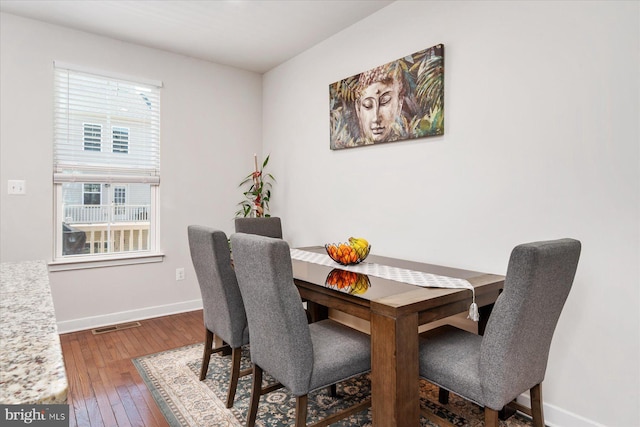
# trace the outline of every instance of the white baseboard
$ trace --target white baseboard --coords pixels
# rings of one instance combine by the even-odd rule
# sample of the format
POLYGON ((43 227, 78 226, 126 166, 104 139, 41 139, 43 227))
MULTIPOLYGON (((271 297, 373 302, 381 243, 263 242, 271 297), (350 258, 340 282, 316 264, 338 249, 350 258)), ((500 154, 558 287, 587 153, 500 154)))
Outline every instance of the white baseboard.
POLYGON ((198 299, 179 303, 160 306, 148 307, 139 309, 77 319, 57 322, 58 333, 61 334, 84 330, 116 324, 146 319, 197 310, 202 308, 202 300, 198 299))
MULTIPOLYGON (((545 425, 551 427, 606 427, 606 426, 597 422, 585 418, 581 416, 556 406, 543 402, 543 409, 545 425)), ((525 406, 530 407, 530 397, 527 392, 518 397, 517 401, 525 406)))

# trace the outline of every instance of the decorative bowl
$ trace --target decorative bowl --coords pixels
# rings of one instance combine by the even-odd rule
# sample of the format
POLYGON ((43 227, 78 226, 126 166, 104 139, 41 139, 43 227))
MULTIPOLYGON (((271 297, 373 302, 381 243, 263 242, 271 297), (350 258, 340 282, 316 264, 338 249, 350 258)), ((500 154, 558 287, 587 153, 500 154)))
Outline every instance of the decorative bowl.
POLYGON ((359 251, 354 248, 348 243, 333 243, 329 244, 325 244, 325 248, 329 256, 336 262, 342 265, 354 265, 359 263, 366 259, 371 249, 371 245, 359 251))
POLYGON ((370 281, 367 275, 339 269, 333 269, 326 278, 326 286, 337 289, 346 293, 357 295, 365 293, 369 288, 371 286, 370 281))

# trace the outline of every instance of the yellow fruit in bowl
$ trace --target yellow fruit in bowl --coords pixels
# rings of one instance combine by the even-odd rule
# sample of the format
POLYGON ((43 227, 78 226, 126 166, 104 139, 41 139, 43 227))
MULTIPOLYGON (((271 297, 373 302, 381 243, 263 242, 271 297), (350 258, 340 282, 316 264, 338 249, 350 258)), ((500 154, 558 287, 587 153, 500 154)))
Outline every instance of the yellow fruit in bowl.
POLYGON ((355 250, 361 262, 363 260, 368 256, 370 249, 370 244, 366 239, 362 238, 358 238, 350 237, 349 240, 351 247, 355 250))

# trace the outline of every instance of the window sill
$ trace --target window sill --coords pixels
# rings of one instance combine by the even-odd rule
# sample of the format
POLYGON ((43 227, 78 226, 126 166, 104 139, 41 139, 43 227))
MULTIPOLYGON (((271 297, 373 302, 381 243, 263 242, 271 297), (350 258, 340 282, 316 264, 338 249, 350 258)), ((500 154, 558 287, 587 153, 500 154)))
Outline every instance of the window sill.
POLYGON ((126 255, 118 254, 115 256, 105 256, 98 258, 93 257, 89 258, 85 257, 81 258, 66 259, 53 261, 48 264, 49 272, 97 268, 151 263, 162 262, 165 254, 160 253, 146 254, 132 254, 126 255))

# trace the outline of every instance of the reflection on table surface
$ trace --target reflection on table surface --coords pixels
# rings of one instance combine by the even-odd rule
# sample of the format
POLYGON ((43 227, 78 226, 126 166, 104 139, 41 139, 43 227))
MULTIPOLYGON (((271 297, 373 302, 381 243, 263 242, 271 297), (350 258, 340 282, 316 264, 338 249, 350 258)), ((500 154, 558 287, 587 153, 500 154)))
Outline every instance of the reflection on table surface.
POLYGON ((327 276, 325 283, 328 287, 334 288, 346 293, 357 295, 364 294, 370 288, 371 283, 367 275, 335 268, 327 276))

